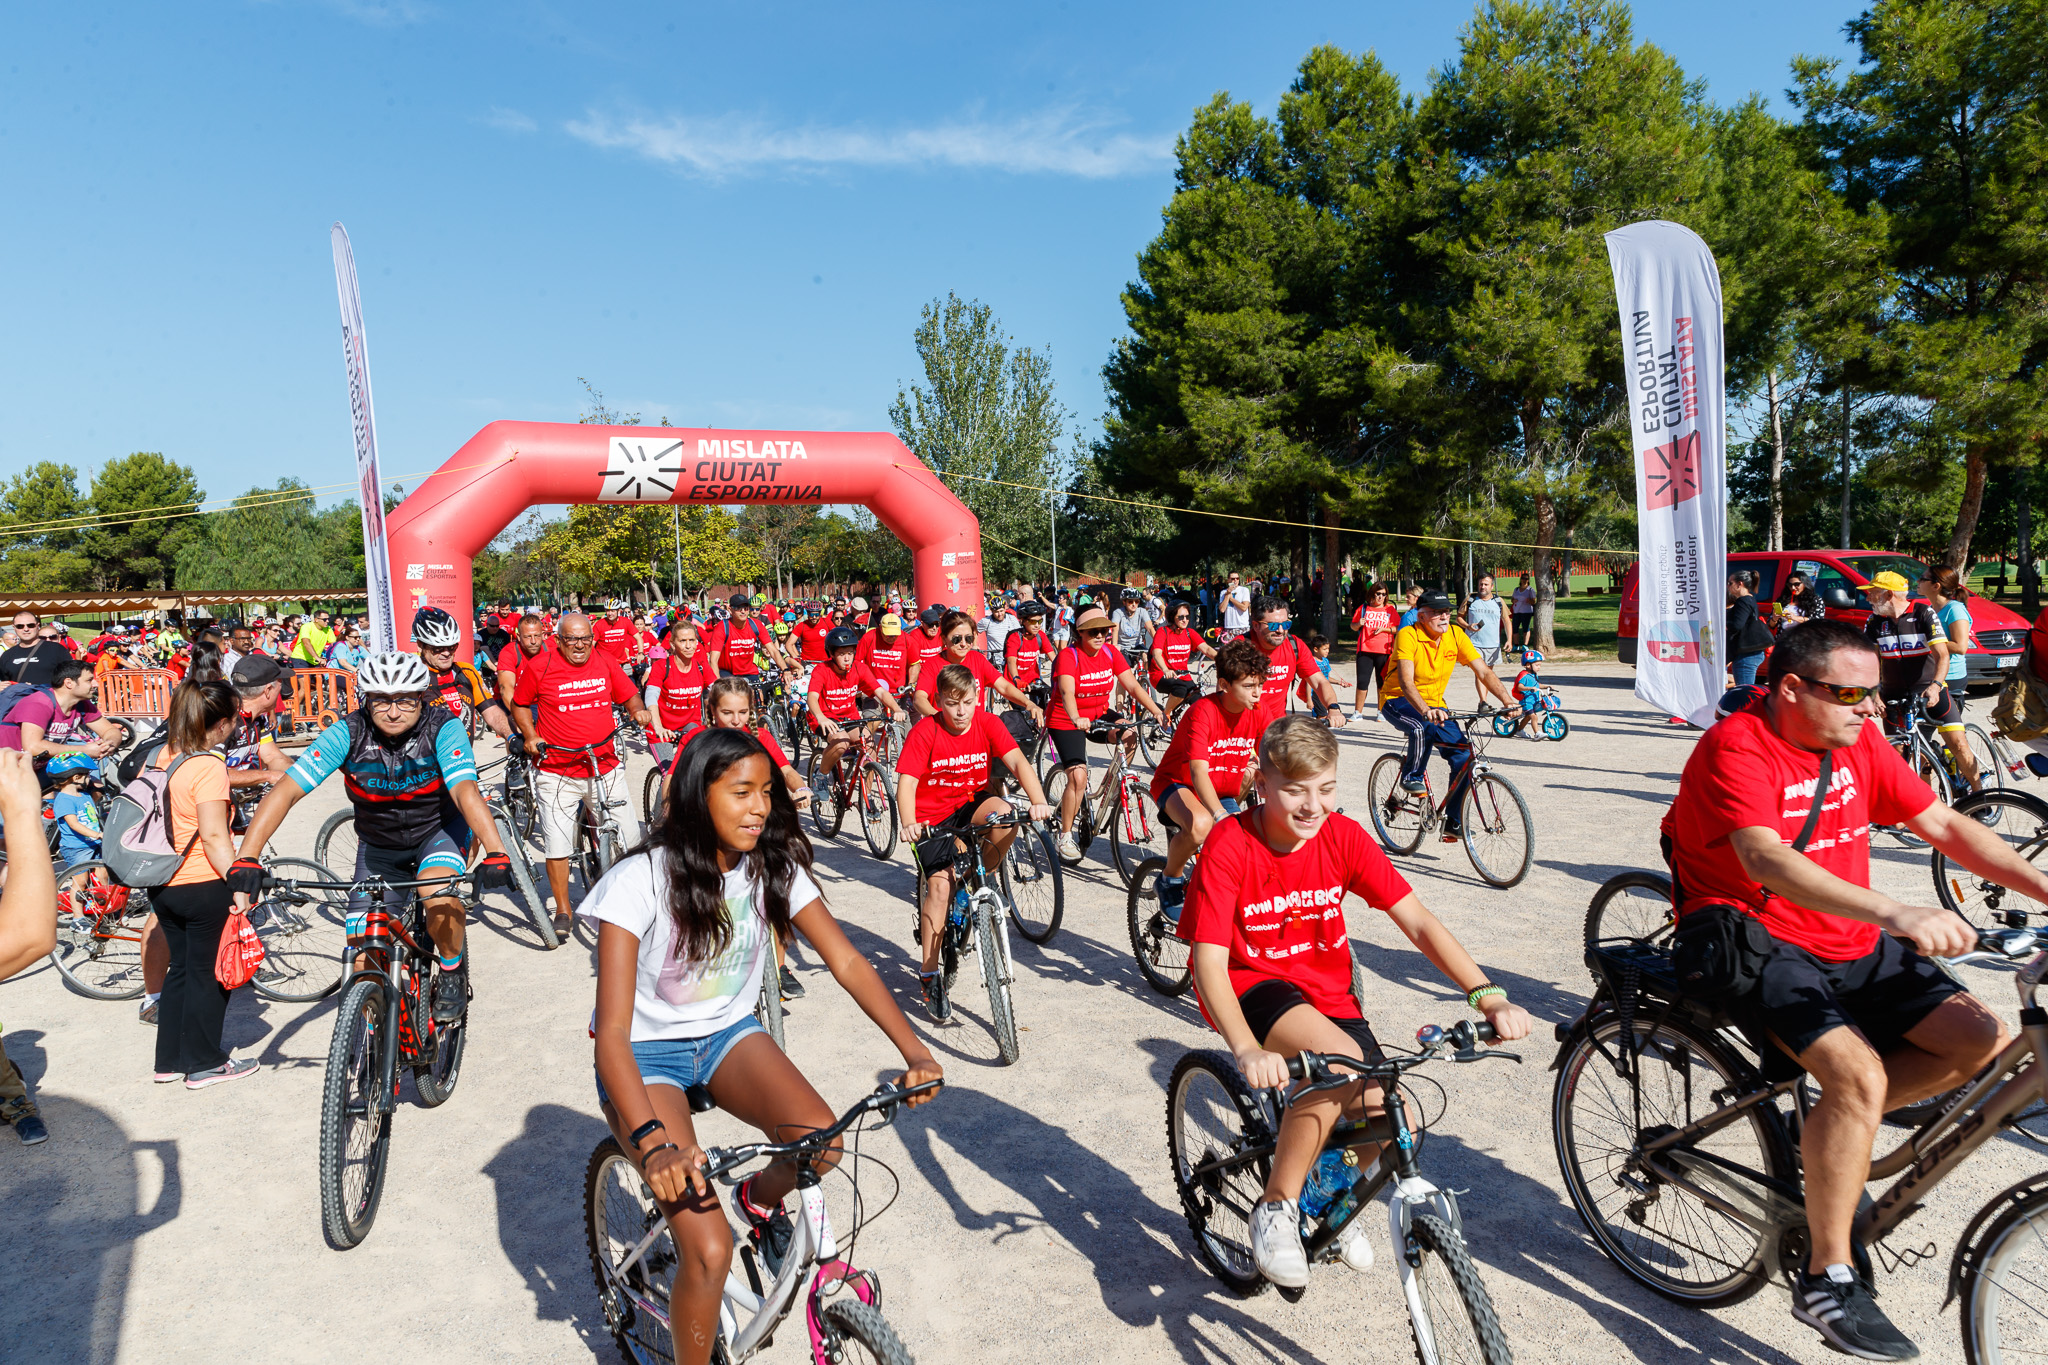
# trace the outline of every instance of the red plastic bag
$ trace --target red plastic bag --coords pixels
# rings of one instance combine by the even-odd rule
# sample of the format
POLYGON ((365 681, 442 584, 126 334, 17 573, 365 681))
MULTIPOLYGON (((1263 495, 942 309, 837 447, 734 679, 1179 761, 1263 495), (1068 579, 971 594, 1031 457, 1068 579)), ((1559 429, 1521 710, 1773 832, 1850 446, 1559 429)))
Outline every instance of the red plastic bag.
POLYGON ((232 990, 244 985, 255 976, 265 957, 264 946, 244 911, 238 908, 231 913, 224 926, 216 961, 216 978, 225 988, 232 990))

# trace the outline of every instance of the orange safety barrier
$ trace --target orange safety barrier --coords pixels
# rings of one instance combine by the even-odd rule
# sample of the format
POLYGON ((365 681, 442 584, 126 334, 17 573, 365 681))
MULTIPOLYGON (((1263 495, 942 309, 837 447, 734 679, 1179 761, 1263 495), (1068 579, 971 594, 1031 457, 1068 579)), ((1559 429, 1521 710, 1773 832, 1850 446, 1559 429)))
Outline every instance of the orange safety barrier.
POLYGON ((295 669, 289 673, 293 694, 290 700, 291 716, 295 728, 305 726, 317 731, 336 722, 358 706, 355 674, 346 669, 295 669))
POLYGON ((167 716, 169 700, 178 678, 171 671, 157 669, 120 669, 104 676, 101 683, 99 709, 108 715, 161 719, 167 716))

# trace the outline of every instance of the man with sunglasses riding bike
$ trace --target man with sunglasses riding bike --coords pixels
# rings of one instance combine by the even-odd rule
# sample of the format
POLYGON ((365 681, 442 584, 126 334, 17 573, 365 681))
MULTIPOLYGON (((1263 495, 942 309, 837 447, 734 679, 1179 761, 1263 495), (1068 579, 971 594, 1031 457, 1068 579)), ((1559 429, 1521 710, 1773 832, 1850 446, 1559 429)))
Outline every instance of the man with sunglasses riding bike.
POLYGON ((475 739, 479 718, 501 739, 508 739, 513 729, 497 696, 474 666, 456 658, 455 652, 460 642, 459 626, 451 614, 439 607, 423 607, 414 618, 410 635, 430 673, 430 699, 460 718, 471 741, 475 739))
POLYGON ((1960 866, 2035 899, 2048 901, 2048 879, 1988 828, 1938 802, 1882 735, 1881 657, 1875 644, 1844 622, 1817 621, 1786 628, 1773 648, 1766 686, 1706 731, 1688 760, 1666 825, 1679 925, 1676 964, 1681 980, 1723 1005, 1754 1039, 1783 1051, 1821 1085, 1800 1137, 1810 1249, 1794 1285, 1792 1313, 1837 1349, 1865 1359, 1912 1359, 1919 1352, 1887 1319, 1852 1266, 1851 1228, 1866 1185, 1877 1129, 1886 1111, 1951 1090, 1979 1071, 2008 1041, 2000 1020, 1931 959, 1973 950, 1977 933, 1961 917, 1939 908, 1904 904, 1870 889, 1869 829, 1902 822, 1960 866), (1719 960, 1747 968, 1720 981, 1702 949, 1726 927, 1743 933, 1719 960), (1761 922, 1768 946, 1756 945, 1742 916, 1761 922))
MULTIPOLYGON (((511 886, 511 865, 478 785, 473 749, 454 713, 432 703, 429 667, 415 654, 381 653, 368 655, 356 674, 363 707, 325 729, 258 806, 227 879, 234 891, 260 896, 265 872, 259 858, 291 807, 338 771, 354 809, 357 853, 352 879, 380 876, 390 881, 451 879, 468 870, 468 843, 473 834, 487 852, 476 877, 479 890, 511 886)), ((465 908, 459 896, 430 892, 424 897, 428 931, 435 944, 440 968, 430 1003, 434 1018, 450 1024, 461 1018, 469 996, 465 954, 465 908)), ((357 935, 366 906, 352 895, 348 917, 350 936, 357 935)))

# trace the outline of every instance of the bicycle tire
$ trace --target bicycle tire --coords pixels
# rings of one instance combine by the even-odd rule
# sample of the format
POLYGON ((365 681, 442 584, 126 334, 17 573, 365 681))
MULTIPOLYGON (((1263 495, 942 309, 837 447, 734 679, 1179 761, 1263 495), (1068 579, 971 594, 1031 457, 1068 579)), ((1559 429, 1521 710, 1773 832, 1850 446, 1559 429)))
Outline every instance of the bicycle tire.
POLYGON ((1481 1362, 1485 1365, 1512 1365, 1512 1354, 1485 1286, 1460 1234, 1434 1214, 1417 1214, 1411 1221, 1409 1233, 1418 1293, 1410 1302, 1411 1336, 1420 1365, 1437 1365, 1441 1362, 1481 1362), (1457 1343, 1447 1349, 1447 1340, 1457 1343))
POLYGON ((814 793, 810 811, 814 829, 821 838, 836 838, 843 824, 845 810, 839 798, 839 784, 836 775, 827 779, 821 788, 818 780, 821 751, 813 751, 805 775, 814 793))
POLYGON ((1000 939, 1000 925, 984 903, 977 915, 977 945, 989 1001, 991 1028, 995 1035, 1002 1064, 1013 1065, 1021 1054, 1009 979, 1014 973, 1000 939))
POLYGON ((131 1000, 143 995, 142 931, 150 912, 147 891, 119 887, 103 862, 88 860, 61 870, 56 877, 58 920, 57 943, 48 956, 69 989, 95 1000, 131 1000), (111 908, 114 900, 123 897, 119 909, 111 908))
POLYGON ((389 1151, 391 1116, 381 1089, 383 1050, 389 1046, 385 982, 366 978, 346 988, 337 1016, 324 1075, 319 1154, 322 1220, 328 1243, 340 1251, 355 1247, 366 1237, 376 1217, 389 1151), (352 1153, 362 1176, 359 1189, 352 1189, 349 1176, 352 1153))
POLYGON ((864 762, 856 775, 857 797, 860 808, 863 835, 871 853, 879 860, 888 861, 896 846, 898 834, 897 810, 890 785, 881 766, 873 761, 864 762))
POLYGON ((1154 721, 1148 715, 1134 726, 1138 752, 1146 767, 1156 769, 1158 758, 1164 754, 1168 741, 1159 723, 1154 721))
MULTIPOLYGON (((281 887, 262 894, 248 909, 248 916, 265 949, 264 961, 250 984, 258 995, 281 1002, 300 1003, 321 1000, 341 987, 347 963, 347 893, 321 890, 288 891, 281 887)), ((292 858, 276 858, 264 864, 273 877, 297 876, 305 880, 329 882, 344 880, 316 862, 292 858)))
POLYGON ((1270 1155, 1254 1159, 1236 1170, 1195 1174, 1197 1169, 1244 1151, 1271 1143, 1274 1136, 1258 1101, 1227 1055, 1211 1049, 1189 1052, 1174 1067, 1167 1089, 1166 1139, 1177 1192, 1200 1262, 1227 1288, 1242 1298, 1255 1297, 1271 1287, 1251 1258, 1250 1217, 1270 1173, 1270 1155))
POLYGON ((1546 739, 1561 742, 1570 734, 1570 722, 1567 716, 1559 712, 1548 712, 1543 715, 1540 724, 1541 732, 1546 739))
POLYGON ((1008 907, 1012 924, 1023 937, 1037 945, 1050 941, 1062 925, 1064 910, 1063 868, 1051 833, 1037 826, 1023 826, 997 869, 998 885, 1008 907))
POLYGON ((652 1312, 644 1311, 618 1285, 613 1269, 657 1223, 664 1224, 663 1233, 627 1274, 631 1287, 652 1300, 669 1301, 670 1283, 659 1282, 662 1272, 677 1265, 673 1234, 639 1171, 623 1153, 615 1137, 607 1136, 594 1147, 587 1165, 584 1186, 584 1218, 592 1271, 606 1329, 627 1365, 673 1365, 673 1343, 669 1326, 652 1312))
POLYGON ((311 861, 324 867, 340 870, 340 879, 352 879, 358 866, 358 839, 354 826, 354 812, 352 806, 331 814, 322 824, 315 838, 311 861))
POLYGON ((1959 1322, 1967 1365, 2004 1365, 2007 1350, 2016 1348, 2013 1360, 2039 1359, 2048 1345, 2041 1328, 2038 1289, 2042 1275, 2048 1275, 2048 1242, 2042 1238, 2042 1193, 2020 1186, 1994 1197, 1991 1205, 2005 1205, 1976 1238, 1963 1262, 1959 1322), (2018 1316, 2009 1323, 1998 1310, 2014 1303, 2032 1322, 2018 1316), (2016 1282, 2022 1292, 2017 1295, 2007 1282, 2016 1282))
POLYGON ((832 1361, 856 1365, 864 1359, 879 1365, 915 1365, 912 1356, 883 1317, 877 1306, 854 1299, 841 1299, 826 1305, 822 1311, 828 1356, 832 1361), (848 1343, 859 1345, 866 1353, 865 1357, 846 1353, 848 1343))
POLYGON ((755 1012, 756 1017, 778 1048, 786 1050, 783 1002, 781 998, 779 968, 771 945, 765 954, 755 1012))
MULTIPOLYGON (((1643 1128, 1635 1126, 1632 1091, 1609 1060, 1618 1047, 1619 1020, 1610 1014, 1597 1021, 1560 1061, 1553 1096, 1553 1143, 1568 1196, 1597 1245, 1630 1278, 1672 1301, 1703 1308, 1740 1303, 1760 1290, 1778 1266, 1778 1239, 1720 1216, 1677 1187, 1647 1176, 1639 1177, 1651 1192, 1643 1195, 1622 1179, 1639 1180, 1630 1157, 1641 1131, 1667 1124, 1681 1128, 1762 1082, 1711 1032, 1679 1020, 1666 1020, 1653 1028, 1640 1016, 1632 1024, 1645 1041, 1637 1065, 1658 1068, 1641 1082, 1643 1128), (1683 1235, 1657 1235, 1652 1218, 1680 1223, 1683 1235), (1688 1266, 1713 1267, 1689 1279, 1680 1273, 1688 1266), (1703 1251, 1699 1245, 1719 1234, 1726 1240, 1703 1251), (1650 1108, 1677 1099, 1678 1112, 1650 1108), (1678 1218, 1664 1219, 1667 1197, 1678 1218), (1589 1138, 1582 1157, 1581 1129, 1589 1138)), ((1712 1155, 1796 1184, 1796 1166, 1777 1122, 1759 1105, 1705 1140, 1712 1155)), ((1723 1194, 1740 1196, 1751 1187, 1721 1175, 1723 1194)))
POLYGON ((1964 728, 1966 745, 1976 762, 1983 784, 1973 792, 1966 789, 1958 789, 1958 797, 1994 790, 2002 790, 2006 785, 2006 769, 2000 761, 1998 749, 1989 733, 1976 723, 1967 723, 1964 728))
POLYGON ((1667 874, 1641 870, 1622 873, 1605 881, 1593 895, 1584 920, 1584 946, 1589 949, 1615 941, 1668 942, 1675 927, 1672 881, 1667 874))
MULTIPOLYGON (((1087 790, 1084 777, 1080 802, 1077 808, 1071 833, 1075 844, 1081 855, 1085 857, 1097 833, 1091 795, 1087 790)), ((1055 810, 1055 819, 1061 805, 1070 770, 1054 766, 1049 777, 1042 782, 1047 801, 1055 810)))
MULTIPOLYGON (((921 973, 924 950, 922 910, 928 888, 928 877, 920 862, 917 867, 912 909, 913 913, 913 941, 918 951, 918 969, 921 973)), ((956 983, 960 960, 943 917, 940 928, 941 949, 939 960, 942 985, 949 993, 956 983)))
POLYGON ((1461 825, 1463 842, 1469 858, 1481 878, 1496 888, 1511 888, 1526 876, 1533 859, 1533 821, 1527 804, 1516 786, 1502 775, 1490 772, 1477 774, 1466 794, 1461 825))
POLYGON ((528 844, 537 843, 534 837, 537 825, 537 804, 534 798, 530 771, 523 771, 523 780, 514 783, 508 774, 504 787, 504 801, 508 822, 521 841, 528 844))
POLYGON ((541 892, 523 845, 513 837, 511 829, 504 817, 495 817, 496 828, 509 856, 515 892, 523 903, 529 920, 541 941, 543 948, 550 951, 560 946, 561 936, 557 934, 545 894, 541 892))
MULTIPOLYGON (((468 1005, 465 1001, 463 1016, 452 1025, 430 1020, 428 1025, 438 1041, 435 1056, 431 1062, 413 1066, 412 1073, 419 1102, 424 1107, 437 1107, 451 1097, 459 1079, 462 1060, 466 1046, 468 1005)), ((429 983, 422 989, 431 991, 429 983)))
POLYGON ((650 825, 655 821, 656 801, 660 793, 663 776, 662 770, 658 766, 649 769, 643 778, 641 807, 643 821, 650 825))
POLYGON ((1421 844, 1427 824, 1428 793, 1409 794, 1399 784, 1404 760, 1397 754, 1384 754, 1377 759, 1369 773, 1368 802, 1375 833, 1389 853, 1412 854, 1421 844))
MULTIPOLYGON (((1938 848, 1930 852, 1930 868, 1941 904, 1982 929, 2007 927, 2007 916, 2013 916, 2015 926, 2037 921, 2036 916, 2048 916, 2048 905, 1981 877, 1948 860, 1938 848)), ((2002 789, 1972 794, 1954 803, 1955 813, 1971 817, 2005 842, 2016 855, 2037 866, 2048 865, 2048 802, 2023 791, 2002 789)))
POLYGON ((1112 858, 1125 889, 1132 885, 1137 869, 1147 858, 1164 853, 1163 828, 1150 809, 1149 789, 1142 778, 1126 770, 1119 779, 1118 808, 1111 812, 1108 821, 1112 858))
POLYGON ((1492 714, 1490 723, 1493 734, 1497 737, 1508 737, 1513 734, 1516 721, 1515 714, 1501 709, 1492 714))
POLYGON ((1160 906, 1157 885, 1166 865, 1165 857, 1151 857, 1139 866, 1127 893, 1127 923, 1131 944, 1141 974, 1150 987, 1162 995, 1174 998, 1184 995, 1191 985, 1191 948, 1166 924, 1166 916, 1160 906))

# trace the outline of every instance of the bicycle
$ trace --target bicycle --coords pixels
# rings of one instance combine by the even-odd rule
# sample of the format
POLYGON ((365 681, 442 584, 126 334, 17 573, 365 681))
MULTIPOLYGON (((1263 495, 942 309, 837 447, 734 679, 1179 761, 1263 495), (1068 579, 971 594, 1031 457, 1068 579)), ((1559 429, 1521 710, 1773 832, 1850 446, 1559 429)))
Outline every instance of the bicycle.
MULTIPOLYGON (((1988 734, 1972 722, 1964 726, 1965 742, 1977 764, 1980 785, 1975 787, 1962 777, 1943 737, 1928 716, 1922 698, 1918 692, 1901 703, 1887 703, 1884 724, 1887 741, 1899 752, 1920 781, 1944 804, 1953 805, 1967 796, 2004 787, 2005 768, 1988 734)), ((1917 848, 1927 846, 1904 825, 1872 827, 1890 834, 1905 847, 1917 848)))
MULTIPOLYGON (((714 1361, 737 1365, 767 1346, 803 1291, 812 1359, 821 1365, 852 1359, 855 1346, 882 1365, 911 1365, 911 1356, 879 1311, 879 1279, 842 1259, 813 1160, 798 1164, 798 1193, 803 1215, 794 1220, 795 1237, 774 1280, 765 1283, 752 1246, 735 1232, 736 1253, 725 1282, 714 1361)), ((584 1182, 584 1214, 593 1274, 606 1326, 621 1354, 635 1365, 672 1361, 671 1286, 678 1261, 671 1229, 637 1167, 609 1134, 592 1150, 584 1182)), ((868 1113, 879 1113, 884 1127, 900 1101, 938 1087, 935 1080, 909 1090, 884 1085, 852 1107, 830 1127, 787 1144, 756 1143, 708 1150, 704 1177, 733 1187, 740 1167, 763 1159, 814 1158, 868 1113)), ((716 1108, 708 1090, 700 1085, 687 1093, 693 1114, 716 1108)), ((858 1175, 849 1171, 859 1219, 858 1175)), ((861 1160, 855 1128, 854 1162, 861 1160)))
MULTIPOLYGON (((1609 935, 1586 955, 1597 986, 1586 1011, 1560 1031, 1552 1114, 1554 1146, 1569 1197, 1598 1246, 1627 1276, 1671 1301, 1706 1308, 1741 1302, 1777 1275, 1788 1278, 1806 1262, 1808 1244, 1799 1138, 1814 1095, 1803 1074, 1776 1080, 1762 1065, 1776 1062, 1742 1035, 1724 1011, 1681 993, 1664 944, 1609 935)), ((1934 1247, 1889 1249, 1883 1243, 1969 1155, 2007 1126, 2037 1143, 2048 1143, 2048 1132, 2038 1131, 2048 1087, 2035 1058, 2048 1055, 2048 1027, 2034 998, 2048 967, 2048 933, 2025 928, 1979 932, 1976 950, 1950 962, 2022 962, 2015 980, 2022 1010, 2019 1036, 1972 1081, 1934 1103, 1895 1149, 1873 1160, 1869 1179, 1891 1184, 1855 1216, 1852 1251, 1858 1272, 1869 1282, 1874 1248, 1891 1268, 1924 1260, 1934 1247)), ((1971 1220, 1950 1265, 1951 1294, 1961 1297, 1964 1353, 1972 1365, 2002 1361, 2009 1334, 2041 1343, 2036 1286, 2048 1272, 2048 1250, 2034 1224, 2048 1209, 2048 1176, 2034 1176, 1993 1197, 1971 1220)))
MULTIPOLYGON (((1939 849, 1931 851, 1931 868, 1940 903, 1980 928, 2025 927, 2030 916, 2048 920, 2048 906, 1951 863, 1939 849)), ((1957 814, 1969 815, 2004 839, 2021 859, 2038 865, 2048 861, 2048 802, 2023 791, 1999 789, 1974 793, 1958 800, 1953 807, 1957 814)))
MULTIPOLYGON (((957 834, 939 834, 955 841, 953 860, 954 893, 940 932, 940 1004, 950 995, 963 955, 978 951, 989 1001, 990 1021, 1003 1065, 1015 1064, 1021 1053, 1010 987, 1015 975, 1007 934, 1009 919, 1015 912, 1008 888, 1008 859, 998 865, 997 881, 1000 891, 990 885, 979 836, 994 828, 1017 826, 1020 844, 1032 833, 1021 811, 1013 810, 970 825, 957 834)), ((922 955, 924 945, 923 910, 929 876, 919 862, 913 904, 913 941, 922 955)), ((1056 904, 1064 899, 1058 872, 1052 874, 1056 904)))
POLYGON ((894 851, 899 831, 892 785, 875 755, 884 742, 877 731, 888 728, 879 719, 879 708, 860 707, 860 720, 846 723, 854 736, 853 744, 841 754, 836 774, 824 774, 819 767, 827 744, 821 734, 814 743, 805 774, 812 791, 811 815, 815 830, 824 838, 837 838, 848 808, 858 808, 867 845, 874 857, 886 861, 894 851))
MULTIPOLYGON (((1109 711, 1087 731, 1088 741, 1110 745, 1110 759, 1099 786, 1091 793, 1084 780, 1072 830, 1074 842, 1084 856, 1098 832, 1106 831, 1111 847, 1112 861, 1125 888, 1131 887, 1139 866, 1149 857, 1163 854, 1163 827, 1156 823, 1151 809, 1148 783, 1128 767, 1128 753, 1138 745, 1134 724, 1109 711)), ((1061 808, 1069 770, 1060 765, 1056 750, 1048 748, 1041 780, 1049 805, 1061 808)))
MULTIPOLYGON (((1533 859, 1533 822, 1525 799, 1510 780, 1494 771, 1483 755, 1489 737, 1475 727, 1466 731, 1470 751, 1471 779, 1464 799, 1460 838, 1476 872, 1493 887, 1508 888, 1520 883, 1533 859)), ((1410 854, 1418 849, 1426 835, 1447 823, 1449 782, 1441 799, 1434 797, 1432 776, 1425 768, 1423 792, 1409 794, 1400 784, 1405 761, 1401 754, 1381 754, 1370 771, 1368 793, 1375 832, 1389 853, 1410 854)), ((1451 717, 1466 726, 1486 717, 1486 712, 1451 717)))
POLYGON ((1562 710, 1562 701, 1555 687, 1544 686, 1540 689, 1537 709, 1533 712, 1518 712, 1504 709, 1491 712, 1491 730, 1496 737, 1510 737, 1519 731, 1532 737, 1560 742, 1570 734, 1570 721, 1562 710))
MULTIPOLYGON (((1177 1191, 1200 1260, 1227 1288, 1246 1298, 1263 1292, 1268 1284, 1251 1258, 1250 1220, 1269 1175, 1283 1109, 1303 1095, 1374 1080, 1392 1097, 1407 1073, 1448 1053, 1455 1064, 1495 1057, 1520 1062, 1518 1054, 1479 1049, 1494 1038, 1490 1024, 1463 1021, 1449 1028, 1426 1024, 1415 1036, 1421 1051, 1374 1064, 1343 1056, 1304 1052, 1289 1060, 1289 1075, 1302 1084, 1283 1098, 1278 1090, 1252 1091, 1227 1053, 1213 1048, 1191 1052, 1177 1064, 1168 1083, 1167 1138, 1177 1191)), ((1489 1296, 1466 1247, 1456 1192, 1436 1188, 1422 1173, 1419 1161, 1428 1125, 1412 1128, 1404 1104, 1388 1102, 1384 1115, 1337 1122, 1323 1145, 1356 1169, 1355 1145, 1390 1142, 1319 1215, 1303 1214, 1303 1240, 1311 1264, 1336 1260, 1339 1235, 1389 1185, 1388 1230, 1419 1360, 1426 1365, 1455 1360, 1511 1365, 1512 1355, 1489 1296)), ((1295 1301, 1305 1291, 1282 1289, 1283 1296, 1295 1301)))
POLYGON ((466 1014, 452 1025, 435 1021, 428 1003, 439 971, 437 949, 426 931, 423 886, 457 893, 474 874, 452 880, 301 882, 300 887, 368 897, 360 932, 349 945, 358 961, 344 988, 324 1072, 318 1161, 323 1227, 331 1246, 344 1251, 362 1243, 373 1224, 380 1201, 402 1066, 411 1070, 420 1106, 434 1108, 449 1099, 458 1081, 466 1039, 466 1014), (384 899, 389 891, 411 892, 404 904, 393 910, 384 899))
MULTIPOLYGON (((1133 951, 1142 976, 1153 989, 1171 998, 1184 995, 1192 983, 1191 946, 1179 933, 1178 916, 1170 922, 1159 902, 1158 879, 1163 876, 1168 859, 1162 856, 1147 858, 1137 870, 1127 893, 1127 924, 1133 951)), ((1258 803, 1254 790, 1247 785, 1245 799, 1223 798, 1227 816, 1258 803)), ((1191 855, 1182 875, 1185 881, 1191 881, 1200 852, 1191 855)), ((1161 810, 1160 817, 1170 841, 1180 830, 1161 810)))

